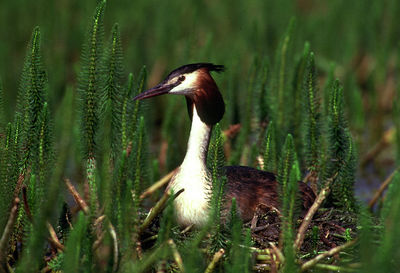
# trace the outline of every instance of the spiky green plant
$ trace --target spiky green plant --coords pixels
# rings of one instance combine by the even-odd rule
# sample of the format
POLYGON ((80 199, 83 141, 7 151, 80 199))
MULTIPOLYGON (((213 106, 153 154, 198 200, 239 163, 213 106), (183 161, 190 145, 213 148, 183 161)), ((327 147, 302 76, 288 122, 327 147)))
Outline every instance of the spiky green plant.
POLYGON ((292 203, 291 196, 293 193, 291 189, 289 192, 289 187, 293 187, 289 184, 291 177, 291 173, 293 169, 297 164, 296 162, 297 158, 294 146, 292 134, 288 134, 285 141, 282 151, 278 169, 277 181, 278 181, 280 188, 280 193, 282 201, 282 207, 283 215, 287 217, 289 216, 289 209, 291 206, 290 204, 292 203))
POLYGON ((162 265, 162 263, 165 263, 165 260, 168 256, 170 252, 171 251, 167 248, 162 248, 162 246, 167 244, 167 240, 171 238, 172 236, 173 217, 174 215, 173 196, 170 196, 169 201, 168 199, 166 208, 163 213, 158 234, 156 245, 159 249, 160 248, 164 250, 159 254, 157 263, 154 263, 158 266, 162 265))
MULTIPOLYGON (((128 114, 131 97, 133 90, 134 81, 132 72, 130 73, 128 77, 128 82, 126 87, 121 105, 121 140, 120 140, 122 147, 122 149, 126 149, 126 148, 128 144, 128 128, 129 118, 128 114)), ((136 120, 135 117, 134 120, 136 120)))
MULTIPOLYGON (((31 40, 28 47, 21 77, 20 87, 18 95, 17 111, 15 115, 14 128, 14 133, 8 135, 12 137, 13 144, 6 149, 13 147, 13 155, 9 154, 11 161, 8 162, 14 166, 9 166, 11 172, 5 180, 14 179, 14 183, 7 185, 13 189, 18 176, 21 183, 26 179, 28 187, 27 194, 28 205, 33 216, 30 220, 25 213, 20 209, 17 227, 25 236, 29 234, 29 238, 25 252, 25 256, 29 257, 29 249, 34 248, 39 244, 44 235, 43 230, 43 226, 37 222, 48 216, 44 212, 45 197, 49 190, 48 180, 51 173, 53 156, 52 152, 51 125, 49 118, 48 107, 46 102, 47 92, 47 78, 42 64, 40 30, 37 26, 33 31, 31 40), (18 175, 13 170, 18 170, 18 175), (30 171, 30 177, 26 176, 30 171), (31 225, 29 220, 34 221, 31 225)), ((33 261, 32 268, 37 268, 39 261, 33 261)), ((21 264, 22 268, 30 267, 28 262, 21 264)), ((15 191, 13 195, 19 195, 19 191, 15 191)), ((41 252, 35 252, 37 258, 41 252)))
POLYGON ((144 178, 149 175, 146 162, 146 155, 145 144, 146 140, 144 122, 144 118, 141 116, 139 120, 137 129, 136 130, 135 139, 132 145, 136 148, 132 150, 133 165, 134 169, 132 179, 134 183, 133 186, 133 191, 135 198, 134 202, 135 204, 135 208, 137 209, 139 205, 139 198, 141 191, 145 185, 143 179, 144 178))
MULTIPOLYGON (((293 33, 295 26, 295 20, 293 17, 290 21, 286 31, 280 43, 279 49, 276 52, 275 66, 275 70, 277 74, 275 78, 275 84, 274 84, 276 98, 274 102, 272 119, 276 122, 276 126, 278 135, 278 139, 284 139, 286 133, 288 133, 289 127, 285 120, 285 119, 291 115, 291 108, 286 106, 292 102, 291 89, 290 82, 292 70, 290 69, 290 65, 292 53, 293 43, 293 33)), ((281 147, 281 144, 278 144, 278 147, 281 147)))
POLYGON ((236 199, 232 199, 232 203, 230 216, 229 223, 229 239, 227 247, 228 248, 227 255, 228 256, 225 262, 224 272, 249 272, 251 263, 250 258, 251 235, 251 231, 248 229, 245 230, 245 236, 243 233, 243 224, 238 214, 236 203, 236 199))
POLYGON ((102 96, 102 103, 104 119, 102 126, 105 128, 105 132, 110 132, 103 137, 111 144, 112 160, 121 150, 121 131, 122 111, 124 80, 124 74, 123 55, 120 34, 118 24, 114 24, 112 31, 112 35, 110 43, 107 50, 105 52, 104 68, 106 73, 105 85, 102 96))
POLYGON ((273 121, 270 121, 267 128, 266 132, 265 143, 264 145, 265 149, 263 158, 264 160, 264 167, 263 169, 270 172, 276 173, 277 167, 277 155, 276 146, 275 125, 273 121))
POLYGON ((30 231, 23 250, 21 261, 17 267, 16 272, 38 272, 44 253, 43 245, 48 235, 48 225, 54 221, 54 217, 59 211, 60 206, 59 199, 60 188, 58 183, 62 177, 57 169, 53 170, 53 153, 52 155, 53 140, 51 136, 52 127, 48 117, 47 104, 45 103, 40 120, 41 124, 41 132, 39 140, 39 161, 42 171, 39 167, 39 174, 31 173, 30 180, 30 185, 28 193, 31 194, 27 197, 31 200, 30 205, 32 209, 32 225, 25 227, 25 232, 30 231), (41 186, 41 184, 46 186, 41 186))
POLYGON ((359 235, 360 245, 359 249, 360 251, 359 256, 360 254, 360 260, 362 264, 362 272, 369 272, 371 259, 376 251, 374 247, 371 247, 372 238, 373 234, 372 226, 373 228, 372 215, 364 208, 360 209, 359 222, 360 230, 359 235))
POLYGON ((39 117, 39 130, 40 128, 39 135, 39 160, 38 173, 40 182, 43 186, 43 184, 49 174, 49 168, 52 164, 54 159, 53 146, 53 131, 52 127, 53 127, 52 123, 50 119, 50 115, 47 102, 45 102, 39 117))
POLYGON ((400 250, 398 246, 400 244, 400 240, 397 224, 400 220, 400 200, 398 197, 400 194, 400 174, 396 173, 391 184, 390 184, 382 211, 382 219, 384 227, 384 230, 381 244, 375 252, 369 272, 376 272, 376 270, 382 270, 382 272, 396 272, 400 265, 400 250))
POLYGON ((142 93, 144 91, 147 78, 147 71, 144 65, 140 70, 136 80, 133 85, 128 85, 130 86, 128 90, 127 97, 128 108, 127 115, 127 119, 129 126, 128 125, 129 130, 129 134, 127 134, 128 138, 132 139, 134 137, 134 133, 137 127, 138 122, 144 110, 144 106, 140 104, 139 100, 133 101, 133 97, 138 94, 142 93))
POLYGON ((354 193, 354 185, 356 177, 357 165, 357 153, 355 145, 353 140, 349 132, 347 132, 348 143, 348 147, 346 152, 346 156, 340 170, 338 171, 338 175, 332 188, 332 195, 335 201, 334 201, 337 206, 347 209, 350 211, 356 211, 357 207, 356 201, 354 193))
POLYGON ((19 110, 16 115, 14 137, 14 145, 16 153, 21 153, 21 148, 24 147, 24 158, 17 158, 23 160, 23 164, 15 164, 15 169, 18 165, 22 167, 20 177, 26 176, 26 170, 30 168, 30 177, 28 187, 28 204, 32 214, 31 225, 27 221, 24 217, 20 220, 25 224, 24 230, 29 236, 26 241, 26 245, 23 251, 23 258, 17 268, 16 272, 34 272, 38 270, 43 253, 43 242, 46 236, 46 223, 58 209, 57 200, 59 190, 57 185, 51 178, 53 174, 52 169, 54 162, 52 128, 48 106, 46 99, 47 81, 41 61, 40 46, 40 31, 38 27, 33 30, 31 42, 28 48, 21 79, 21 83, 18 106, 19 110))
POLYGON ((114 182, 112 212, 110 216, 120 235, 121 233, 122 253, 129 256, 133 252, 129 249, 133 239, 136 240, 139 221, 138 215, 140 208, 140 195, 143 188, 146 184, 146 180, 150 177, 146 153, 146 139, 144 122, 144 118, 141 116, 138 121, 135 131, 131 133, 134 139, 129 140, 129 147, 122 152, 114 172, 114 182))
POLYGON ((121 143, 123 149, 118 157, 114 171, 112 193, 113 191, 111 218, 118 231, 121 235, 121 250, 123 257, 129 258, 132 252, 129 246, 136 236, 138 221, 139 198, 140 192, 144 185, 143 179, 149 178, 148 168, 146 158, 146 151, 145 147, 146 141, 144 122, 143 117, 138 115, 141 113, 139 102, 132 100, 133 96, 143 91, 146 74, 145 68, 142 68, 136 81, 133 80, 133 74, 129 75, 128 82, 122 102, 121 119, 121 143))
POLYGON ((299 174, 299 168, 292 135, 289 134, 286 139, 284 144, 279 166, 277 180, 279 184, 282 207, 283 222, 282 227, 282 231, 284 246, 285 263, 284 272, 292 272, 296 269, 295 258, 295 253, 293 245, 294 239, 294 227, 295 215, 298 209, 298 202, 297 198, 299 174))
POLYGON ((294 245, 295 217, 298 207, 297 193, 298 191, 298 165, 295 161, 291 169, 288 184, 287 193, 284 193, 283 202, 283 212, 288 216, 284 216, 283 221, 282 229, 283 241, 284 244, 283 249, 283 253, 285 257, 285 263, 283 268, 283 272, 295 272, 298 270, 298 266, 296 263, 296 254, 294 245))
MULTIPOLYGON (((80 73, 78 77, 78 91, 80 106, 81 142, 83 153, 86 159, 94 159, 96 151, 96 147, 99 119, 99 106, 100 97, 104 83, 103 75, 104 71, 101 61, 103 54, 103 42, 104 36, 103 23, 103 19, 106 1, 100 1, 98 5, 91 21, 91 25, 88 31, 86 41, 83 47, 81 58, 81 66, 80 73)), ((88 161, 88 169, 90 164, 88 161)))
POLYGON ((70 272, 78 272, 82 270, 82 265, 88 257, 84 256, 85 252, 85 248, 90 247, 87 243, 86 234, 88 226, 88 220, 86 216, 81 211, 78 215, 77 220, 74 226, 74 229, 70 232, 66 247, 62 265, 63 271, 67 273, 70 272))
POLYGON ((54 162, 53 145, 52 128, 47 102, 45 102, 38 118, 39 133, 38 138, 38 146, 34 149, 38 151, 31 154, 37 153, 37 158, 32 163, 32 168, 29 187, 29 196, 31 211, 33 214, 37 213, 40 206, 40 203, 44 201, 47 192, 46 187, 47 189, 46 181, 50 178, 51 172, 51 166, 53 166, 54 162))
MULTIPOLYGON (((303 104, 304 98, 304 82, 306 78, 305 75, 306 73, 308 57, 310 53, 310 42, 305 42, 303 52, 302 54, 297 62, 294 73, 293 80, 293 85, 292 89, 294 99, 293 112, 295 114, 290 117, 290 125, 293 129, 293 136, 300 136, 304 131, 302 127, 304 118, 304 115, 299 113, 304 113, 303 104)), ((299 157, 302 161, 303 155, 303 139, 300 137, 295 137, 295 146, 299 152, 299 157)))
POLYGON ((117 206, 118 210, 118 230, 124 234, 126 246, 129 246, 132 239, 135 240, 137 233, 137 229, 139 217, 138 215, 140 210, 140 195, 143 189, 151 178, 147 156, 147 150, 146 146, 147 142, 147 138, 145 130, 145 123, 144 118, 140 116, 135 130, 133 133, 133 138, 130 142, 131 147, 127 151, 123 151, 123 156, 127 153, 127 158, 123 159, 126 163, 123 162, 122 177, 117 183, 121 183, 120 185, 116 184, 119 190, 118 202, 117 206))
POLYGON ((207 161, 208 167, 211 171, 212 177, 213 187, 220 188, 220 185, 218 185, 218 179, 224 174, 225 158, 223 147, 224 142, 221 129, 219 124, 217 123, 213 129, 212 136, 210 141, 209 150, 207 156, 207 161))
POLYGON ((96 212, 98 204, 98 186, 95 178, 96 166, 96 145, 99 132, 98 128, 99 120, 101 92, 104 85, 104 79, 103 77, 104 69, 101 62, 103 55, 103 41, 104 37, 103 22, 104 11, 106 2, 103 0, 98 5, 91 21, 91 25, 88 32, 86 41, 83 47, 81 58, 81 70, 78 79, 78 91, 80 106, 81 144, 86 165, 86 176, 90 189, 90 205, 92 214, 96 212))
POLYGON ((19 131, 18 141, 24 149, 23 155, 24 161, 22 166, 24 171, 31 165, 33 169, 32 171, 36 173, 38 172, 39 158, 38 149, 41 124, 40 123, 40 117, 46 98, 47 81, 46 74, 43 67, 41 59, 41 43, 40 39, 41 35, 39 27, 36 27, 33 31, 30 43, 29 43, 22 73, 18 95, 18 101, 15 122, 22 121, 21 126, 22 130, 19 131))
POLYGON ((132 73, 129 74, 127 83, 121 104, 121 140, 120 140, 123 150, 127 148, 130 141, 133 139, 137 125, 140 116, 143 112, 143 107, 138 100, 133 101, 133 97, 138 94, 144 91, 147 74, 146 68, 147 67, 143 66, 140 71, 135 81, 132 73))
POLYGON ((321 135, 320 106, 319 97, 317 89, 317 78, 313 51, 307 57, 307 63, 306 65, 302 96, 303 100, 303 105, 305 109, 305 116, 303 120, 303 134, 302 138, 304 144, 303 149, 305 157, 306 168, 311 173, 310 178, 310 182, 313 189, 317 191, 317 182, 319 174, 321 147, 321 135))
POLYGON ((223 148, 223 139, 221 130, 219 124, 217 123, 214 128, 211 140, 209 149, 207 162, 209 166, 207 167, 211 170, 212 188, 212 197, 211 201, 212 213, 211 221, 215 223, 212 230, 212 243, 211 252, 217 251, 221 248, 224 248, 226 244, 224 232, 222 224, 223 218, 227 215, 221 215, 221 213, 225 199, 224 198, 224 188, 226 183, 226 179, 224 171, 225 162, 225 158, 223 148))
POLYGON ((328 145, 329 149, 325 173, 325 178, 333 177, 337 175, 332 186, 332 192, 329 199, 339 207, 349 210, 355 210, 356 207, 354 195, 354 186, 356 166, 356 156, 355 149, 351 135, 347 127, 347 123, 344 114, 343 90, 338 80, 336 80, 331 89, 329 110, 328 117, 328 145))
POLYGON ((0 207, 0 230, 3 231, 9 214, 9 210, 12 204, 13 194, 15 187, 19 171, 18 164, 16 160, 16 149, 14 141, 15 136, 12 124, 8 123, 6 134, 4 138, 0 138, 1 143, 0 144, 1 149, 0 150, 0 192, 1 196, 0 207))

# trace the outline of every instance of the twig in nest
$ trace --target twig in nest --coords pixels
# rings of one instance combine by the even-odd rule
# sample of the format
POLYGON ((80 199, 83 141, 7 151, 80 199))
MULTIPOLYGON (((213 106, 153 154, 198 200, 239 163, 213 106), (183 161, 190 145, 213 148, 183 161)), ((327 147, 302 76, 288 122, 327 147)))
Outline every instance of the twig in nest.
POLYGON ((370 210, 372 210, 372 209, 379 198, 390 183, 398 171, 400 169, 398 168, 392 172, 385 180, 380 186, 377 192, 376 192, 371 200, 368 205, 370 210))
POLYGON ((267 229, 270 225, 271 224, 267 224, 262 226, 256 227, 255 227, 252 229, 250 230, 253 232, 257 232, 267 229))
POLYGON ((2 260, 6 258, 5 257, 4 253, 7 248, 10 236, 12 232, 15 222, 18 210, 18 205, 20 201, 18 197, 16 197, 13 202, 13 205, 6 225, 3 232, 2 236, 0 240, 0 268, 5 261, 2 260))
POLYGON ((94 242, 92 246, 92 250, 96 250, 99 247, 103 240, 106 232, 104 231, 102 231, 95 242, 94 242))
POLYGON ((275 207, 271 205, 262 204, 258 204, 255 210, 255 212, 251 221, 251 225, 250 227, 253 232, 259 231, 264 229, 269 225, 267 225, 260 229, 257 226, 258 220, 260 215, 263 215, 269 212, 274 212, 280 217, 282 217, 282 215, 279 210, 275 207))
POLYGON ((225 252, 225 250, 221 248, 214 254, 212 259, 208 266, 207 267, 204 273, 211 273, 214 269, 216 265, 223 256, 225 252))
MULTIPOLYGON (((165 208, 165 204, 166 204, 170 196, 170 194, 167 190, 156 204, 150 211, 148 215, 145 219, 141 226, 139 228, 138 234, 141 234, 151 223, 154 218, 165 208)), ((178 196, 185 190, 183 189, 182 189, 175 193, 173 198, 175 199, 178 196)))
POLYGON ((330 192, 330 185, 337 175, 337 173, 335 173, 333 177, 329 178, 326 182, 325 186, 320 192, 315 200, 313 204, 308 211, 301 224, 298 231, 296 239, 294 244, 294 248, 298 250, 300 249, 303 242, 304 241, 305 233, 314 215, 317 211, 320 206, 330 192))
POLYGON ((251 221, 251 227, 250 227, 253 232, 255 228, 256 228, 258 220, 258 214, 256 213, 255 212, 251 221))
POLYGON ((96 226, 102 223, 105 218, 105 215, 103 215, 99 216, 94 222, 93 225, 96 226))
POLYGON ((176 246, 176 245, 172 239, 170 239, 169 238, 168 243, 172 251, 173 256, 176 263, 178 267, 181 272, 185 272, 185 270, 183 264, 182 258, 176 246))
POLYGON ((152 194, 157 190, 163 186, 170 181, 170 180, 173 176, 177 170, 177 168, 172 171, 156 182, 142 193, 140 196, 140 198, 141 200, 152 194))
POLYGON ((185 229, 180 232, 182 235, 186 233, 191 230, 194 226, 193 224, 190 225, 185 228, 185 229))
POLYGON ((325 252, 308 261, 301 266, 301 271, 304 271, 309 269, 315 265, 320 261, 325 258, 332 256, 349 247, 355 244, 356 240, 352 240, 354 241, 350 241, 344 244, 333 248, 328 251, 325 252))
POLYGON ((71 183, 69 179, 64 179, 64 180, 69 191, 72 195, 75 201, 87 216, 89 213, 89 208, 85 201, 80 195, 73 185, 71 183))
POLYGON ((353 268, 346 267, 334 265, 328 264, 315 264, 315 267, 319 269, 327 270, 331 272, 358 272, 358 270, 353 268))
POLYGON ((269 243, 271 247, 271 249, 274 253, 278 259, 278 260, 282 265, 285 261, 285 260, 284 256, 280 250, 280 249, 276 247, 274 243, 270 242, 269 243))
POLYGON ((46 222, 46 225, 49 232, 50 236, 48 239, 53 246, 55 246, 58 251, 64 251, 65 247, 63 246, 59 240, 53 227, 49 222, 46 222))

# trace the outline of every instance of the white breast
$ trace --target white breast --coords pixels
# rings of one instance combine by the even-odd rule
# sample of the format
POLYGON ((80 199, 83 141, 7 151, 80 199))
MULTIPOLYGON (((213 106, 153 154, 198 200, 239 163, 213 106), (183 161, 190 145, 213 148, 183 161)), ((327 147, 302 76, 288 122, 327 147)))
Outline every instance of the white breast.
POLYGON ((180 167, 168 186, 168 190, 173 190, 175 193, 184 188, 184 191, 174 200, 174 204, 178 223, 185 226, 192 224, 199 226, 204 225, 208 219, 209 211, 209 203, 211 195, 211 180, 206 165, 206 160, 209 141, 211 131, 211 127, 200 120, 195 107, 193 110, 192 125, 186 155, 184 160, 180 167))
POLYGON ((181 167, 171 181, 169 189, 177 192, 182 189, 184 190, 174 201, 174 205, 177 219, 179 224, 183 226, 187 226, 193 224, 197 226, 202 226, 207 222, 209 213, 209 199, 211 195, 211 184, 208 180, 208 173, 195 167, 191 168, 189 167, 183 168, 181 167))

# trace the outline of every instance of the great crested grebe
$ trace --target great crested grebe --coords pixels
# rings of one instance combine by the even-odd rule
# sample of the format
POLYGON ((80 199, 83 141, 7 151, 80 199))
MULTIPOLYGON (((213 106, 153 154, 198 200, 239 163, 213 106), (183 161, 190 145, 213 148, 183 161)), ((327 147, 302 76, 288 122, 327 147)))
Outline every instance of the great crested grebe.
MULTIPOLYGON (((185 158, 168 185, 167 189, 177 193, 180 189, 185 189, 174 201, 178 224, 185 226, 189 225, 202 226, 207 222, 209 214, 209 203, 212 192, 212 185, 210 173, 207 168, 206 161, 212 127, 223 118, 225 110, 225 105, 221 94, 214 80, 210 75, 210 71, 220 72, 224 70, 224 66, 207 63, 196 63, 182 66, 174 70, 158 85, 138 95, 134 99, 139 100, 165 94, 185 95, 188 111, 192 121, 191 129, 185 158)), ((262 204, 275 207, 279 206, 278 188, 276 179, 273 173, 258 170, 253 168, 241 166, 229 166, 224 168, 227 179, 225 189, 226 208, 230 206, 231 198, 236 198, 239 212, 242 219, 246 221, 251 219, 258 205, 262 204)), ((302 199, 303 210, 308 209, 312 204, 315 197, 313 192, 305 183, 299 182, 299 189, 302 199)))

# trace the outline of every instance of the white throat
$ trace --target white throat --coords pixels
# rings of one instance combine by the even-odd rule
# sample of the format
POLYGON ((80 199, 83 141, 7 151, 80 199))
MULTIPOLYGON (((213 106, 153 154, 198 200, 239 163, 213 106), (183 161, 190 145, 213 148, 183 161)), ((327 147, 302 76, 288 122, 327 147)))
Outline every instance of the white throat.
POLYGON ((209 200, 211 196, 211 182, 209 173, 206 166, 207 154, 211 131, 212 126, 203 123, 197 113, 195 105, 193 105, 193 112, 191 129, 188 144, 187 151, 183 162, 169 184, 168 189, 177 192, 183 188, 184 192, 177 197, 174 202, 178 223, 185 226, 192 224, 199 226, 205 224, 208 219, 209 211, 209 200))

